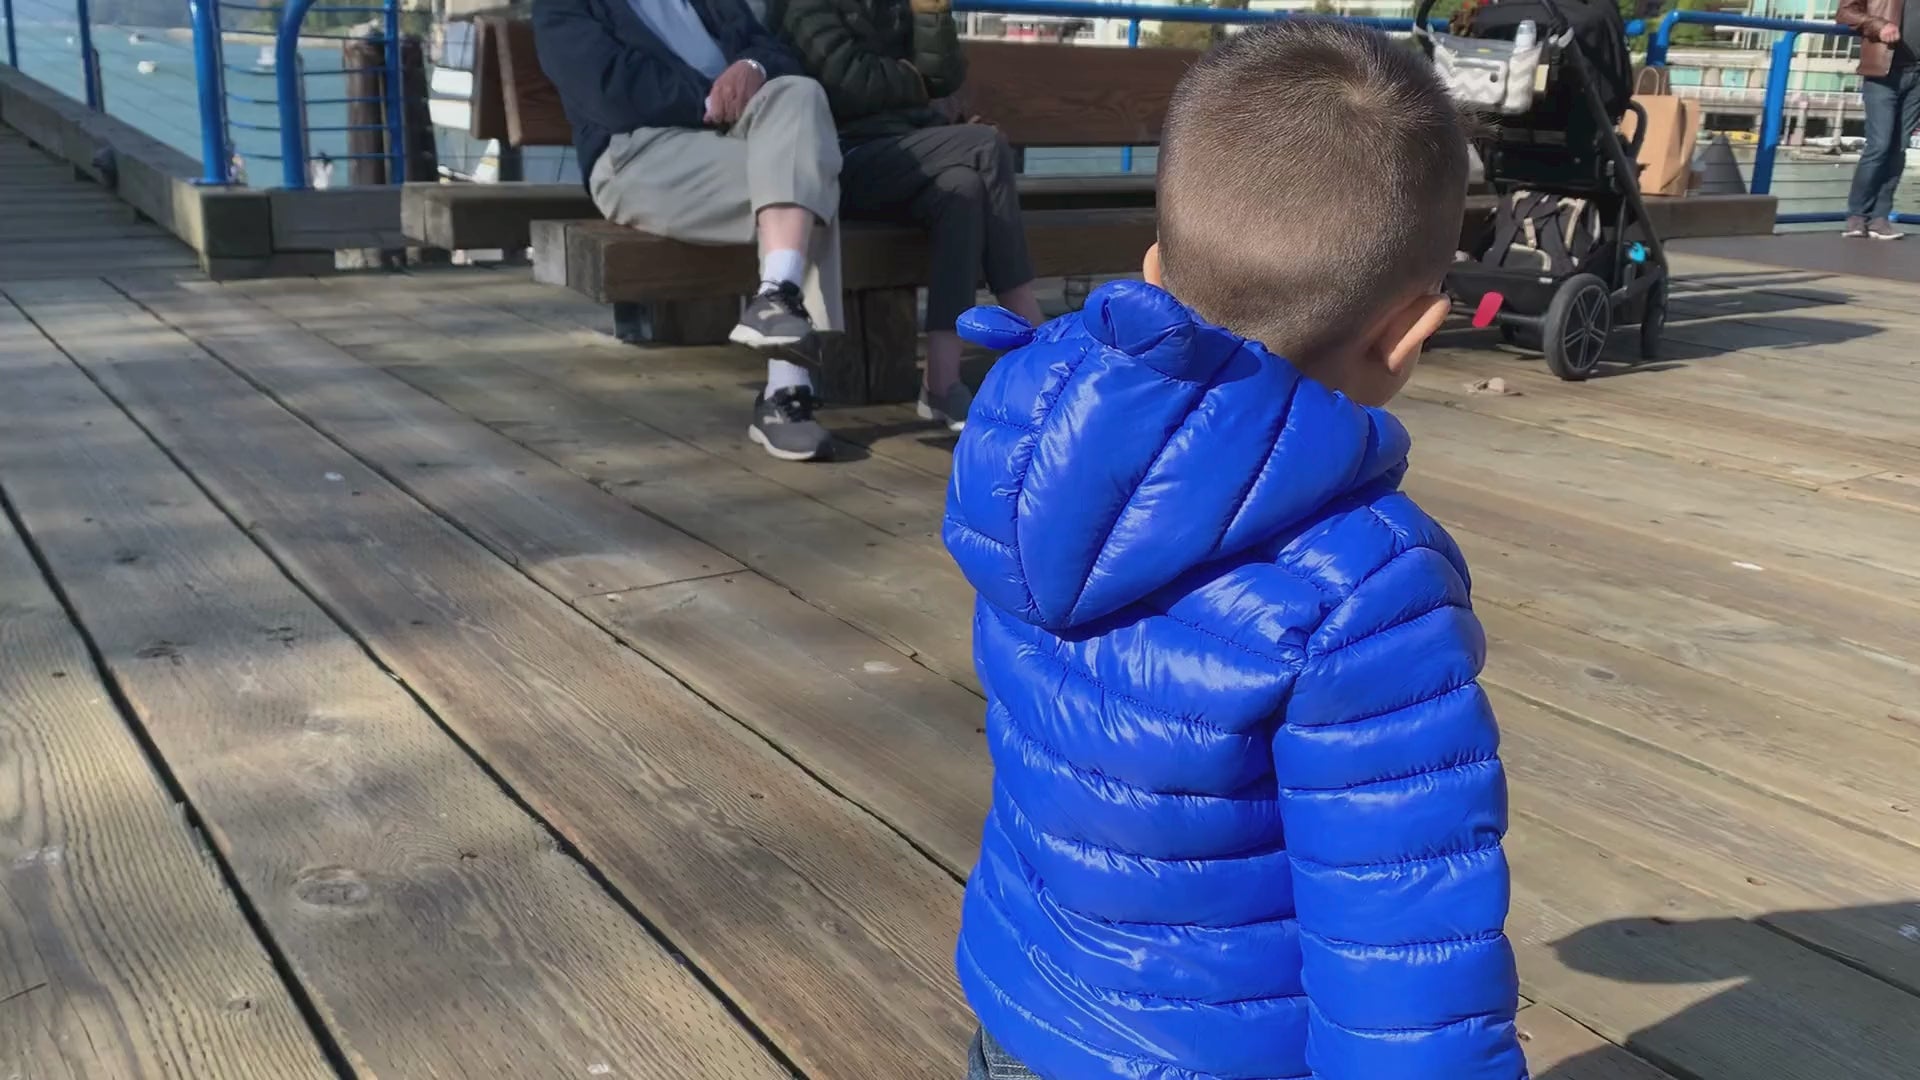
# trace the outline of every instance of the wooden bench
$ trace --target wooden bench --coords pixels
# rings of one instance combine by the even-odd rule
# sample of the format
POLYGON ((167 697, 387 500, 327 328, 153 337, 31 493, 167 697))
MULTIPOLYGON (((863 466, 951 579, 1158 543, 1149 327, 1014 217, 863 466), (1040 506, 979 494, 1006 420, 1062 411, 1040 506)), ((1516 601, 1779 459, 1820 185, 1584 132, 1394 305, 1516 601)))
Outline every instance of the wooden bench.
MULTIPOLYGON (((751 286, 756 272, 751 249, 690 246, 606 223, 578 185, 409 185, 403 199, 403 230, 412 239, 444 248, 534 248, 535 278, 615 305, 617 323, 645 309, 650 340, 687 344, 720 341, 736 315, 738 294, 751 286)), ((968 111, 992 117, 1016 147, 1103 147, 1155 145, 1170 94, 1194 55, 1185 50, 1103 48, 969 41, 968 111)), ((924 282, 928 254, 918 230, 852 222, 842 231, 848 331, 827 357, 821 388, 833 401, 854 402, 905 400, 913 394, 916 375, 915 288, 924 282)), ((1038 276, 1079 277, 1132 272, 1154 235, 1151 176, 1022 176, 1019 184, 1038 276)), ((521 146, 571 144, 571 134, 556 90, 538 66, 530 24, 501 18, 477 19, 473 134, 521 146)), ((1728 196, 1659 200, 1650 210, 1667 236, 1771 231, 1774 203, 1765 197, 1728 196)), ((1463 225, 1470 230, 1490 212, 1490 200, 1476 197, 1463 225)))
MULTIPOLYGON (((407 186, 402 199, 403 233, 419 242, 452 249, 535 248, 535 277, 613 304, 623 337, 640 317, 651 340, 688 344, 720 341, 737 313, 735 296, 752 286, 755 272, 751 249, 688 246, 604 223, 580 184, 416 184, 407 186)), ((966 45, 970 64, 966 109, 993 118, 1015 146, 1108 147, 1156 144, 1167 99, 1194 54, 1180 50, 1115 50, 979 42, 966 45)), ((927 275, 928 250, 917 230, 852 222, 842 232, 848 332, 827 357, 821 390, 836 402, 904 400, 914 392, 915 289, 927 275)), ((1135 269, 1153 237, 1153 177, 1138 175, 1022 175, 1019 184, 1038 275, 1049 277, 1120 273, 1135 269)), ((539 67, 529 23, 504 18, 476 18, 472 135, 514 146, 571 145, 572 136, 556 91, 539 67)))

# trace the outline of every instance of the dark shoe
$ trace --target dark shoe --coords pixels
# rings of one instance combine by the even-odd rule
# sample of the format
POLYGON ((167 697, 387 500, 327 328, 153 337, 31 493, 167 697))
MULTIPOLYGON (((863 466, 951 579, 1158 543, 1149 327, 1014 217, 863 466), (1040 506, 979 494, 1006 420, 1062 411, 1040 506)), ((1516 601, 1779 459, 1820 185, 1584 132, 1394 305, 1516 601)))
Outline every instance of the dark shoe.
POLYGON ((1905 234, 1885 218, 1876 218, 1867 225, 1867 235, 1874 240, 1890 241, 1904 239, 1905 234))
POLYGON ((921 419, 943 423, 950 431, 959 432, 964 430, 973 399, 972 391, 963 383, 957 382, 945 391, 937 394, 922 386, 916 410, 921 419))
POLYGON ((1843 238, 1867 238, 1867 219, 1862 216, 1850 216, 1846 221, 1842 234, 1843 238))
POLYGON ((810 353, 815 337, 815 328, 797 284, 786 283, 764 283, 761 292, 747 302, 740 321, 729 334, 731 342, 761 351, 786 355, 810 353))
POLYGON ((831 447, 830 436, 813 417, 819 402, 811 387, 789 387, 776 391, 769 397, 762 396, 757 403, 748 436, 774 458, 790 461, 811 461, 830 456, 831 447))

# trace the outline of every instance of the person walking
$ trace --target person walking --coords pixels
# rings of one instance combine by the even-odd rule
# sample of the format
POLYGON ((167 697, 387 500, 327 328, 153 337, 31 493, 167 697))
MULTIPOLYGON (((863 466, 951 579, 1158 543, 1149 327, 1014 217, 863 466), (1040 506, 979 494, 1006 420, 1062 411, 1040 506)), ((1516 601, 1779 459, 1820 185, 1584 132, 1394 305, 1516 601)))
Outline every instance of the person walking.
POLYGON ((1859 70, 1865 114, 1866 143, 1850 189, 1845 237, 1900 240, 1905 234, 1892 223, 1893 199, 1904 170, 1909 139, 1920 123, 1920 59, 1914 42, 1920 41, 1920 2, 1909 4, 1902 0, 1843 0, 1836 21, 1856 29, 1862 40, 1859 70))

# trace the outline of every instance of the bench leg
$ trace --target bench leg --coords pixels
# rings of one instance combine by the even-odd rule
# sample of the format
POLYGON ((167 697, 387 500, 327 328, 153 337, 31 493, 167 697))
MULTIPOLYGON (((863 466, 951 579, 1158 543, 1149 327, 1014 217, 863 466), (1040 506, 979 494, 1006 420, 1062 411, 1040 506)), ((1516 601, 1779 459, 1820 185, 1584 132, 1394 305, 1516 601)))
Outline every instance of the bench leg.
POLYGON ((614 336, 623 344, 640 345, 648 342, 651 330, 649 314, 646 305, 632 302, 617 302, 613 304, 614 336))
POLYGON ((741 310, 739 297, 715 297, 695 300, 660 302, 652 304, 652 341, 662 344, 689 346, 723 344, 739 319, 741 310))
POLYGON ((921 380, 919 354, 920 331, 916 288, 897 288, 861 292, 849 297, 851 309, 857 302, 859 331, 865 356, 865 397, 867 403, 882 405, 916 400, 921 380))

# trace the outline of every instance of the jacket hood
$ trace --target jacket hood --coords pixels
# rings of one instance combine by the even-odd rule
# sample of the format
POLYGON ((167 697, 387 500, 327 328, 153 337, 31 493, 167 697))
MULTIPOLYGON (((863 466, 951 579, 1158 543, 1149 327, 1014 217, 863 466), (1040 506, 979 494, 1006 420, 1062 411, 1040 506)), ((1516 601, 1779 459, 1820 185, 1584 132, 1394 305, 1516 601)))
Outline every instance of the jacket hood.
POLYGON ((943 539, 969 581, 988 603, 1028 622, 1058 633, 1109 614, 1146 596, 1197 566, 1245 552, 1301 523, 1349 491, 1400 478, 1410 442, 1400 423, 1382 410, 1365 408, 1304 376, 1260 345, 1202 321, 1166 292, 1139 281, 1120 281, 1096 289, 1082 310, 1036 329, 1003 308, 975 308, 959 322, 962 336, 1007 353, 985 382, 955 453, 943 539))

